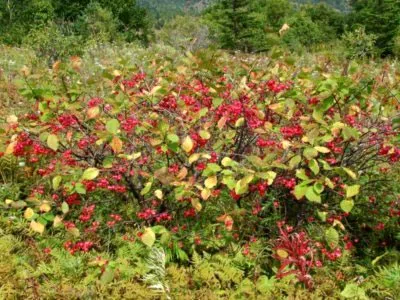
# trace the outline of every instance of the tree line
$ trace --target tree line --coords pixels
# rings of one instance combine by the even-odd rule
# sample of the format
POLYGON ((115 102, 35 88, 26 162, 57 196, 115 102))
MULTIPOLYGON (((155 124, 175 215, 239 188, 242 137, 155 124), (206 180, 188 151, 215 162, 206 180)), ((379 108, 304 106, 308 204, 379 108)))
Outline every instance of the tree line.
POLYGON ((176 0, 172 1, 130 0, 0 0, 0 42, 13 45, 25 44, 46 54, 54 56, 79 52, 82 44, 122 41, 127 42, 135 42, 147 45, 160 39, 175 44, 177 38, 184 39, 190 43, 199 39, 195 33, 200 33, 205 44, 224 49, 257 52, 267 51, 275 45, 283 45, 291 50, 297 50, 332 43, 339 39, 344 40, 359 53, 367 54, 372 53, 384 56, 398 54, 400 46, 400 0, 334 0, 320 1, 258 0, 236 0, 194 1, 176 0), (203 38, 206 32, 207 39, 203 38))

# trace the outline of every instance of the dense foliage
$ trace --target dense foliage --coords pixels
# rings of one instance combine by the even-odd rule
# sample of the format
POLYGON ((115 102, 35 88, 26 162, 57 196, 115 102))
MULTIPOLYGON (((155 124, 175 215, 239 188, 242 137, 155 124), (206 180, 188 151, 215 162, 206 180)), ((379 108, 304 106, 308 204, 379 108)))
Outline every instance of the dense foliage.
POLYGON ((400 291, 400 78, 398 57, 400 53, 400 2, 395 0, 342 1, 236 0, 192 0, 188 1, 118 0, 0 0, 0 299, 395 299, 400 291))
POLYGON ((276 53, 270 58, 251 56, 230 56, 223 53, 205 51, 182 56, 168 49, 151 52, 135 49, 135 54, 122 50, 56 62, 49 71, 34 65, 22 67, 15 81, 9 82, 13 67, 2 77, 9 91, 17 89, 20 98, 32 108, 4 116, 1 165, 2 195, 2 245, 15 244, 13 251, 3 252, 1 263, 16 272, 1 291, 4 295, 21 295, 25 292, 17 287, 27 279, 37 285, 31 289, 41 297, 56 297, 65 291, 51 288, 52 283, 88 296, 100 293, 121 293, 124 285, 137 297, 147 298, 156 291, 178 298, 185 293, 210 293, 223 297, 252 297, 274 294, 278 297, 288 296, 295 292, 290 282, 294 283, 306 299, 310 293, 322 296, 374 297, 395 296, 400 268, 392 263, 398 259, 400 209, 398 184, 400 152, 398 118, 399 109, 397 64, 373 65, 331 64, 329 59, 314 57, 293 63, 294 58, 276 53), (33 269, 38 264, 35 272, 20 273, 27 263, 33 269), (17 261, 9 261, 13 253, 24 255, 17 261), (368 277, 364 282, 351 281, 360 276, 368 277), (87 288, 70 285, 81 280, 87 288), (28 253, 23 254, 23 243, 28 243, 28 253), (23 238, 22 242, 15 242, 15 236, 23 238))
MULTIPOLYGON (((373 37, 372 51, 368 51, 368 57, 377 56, 391 56, 399 54, 400 2, 395 0, 345 1, 301 1, 279 0, 214 0, 187 1, 181 0, 171 1, 133 0, 125 1, 41 0, 26 1, 4 0, 0 2, 0 42, 12 45, 23 45, 34 48, 38 54, 53 62, 62 57, 82 54, 82 46, 100 44, 106 42, 132 42, 147 45, 158 41, 157 34, 159 30, 171 36, 180 34, 175 25, 185 18, 197 18, 196 22, 190 24, 200 26, 192 31, 196 35, 199 31, 206 32, 207 47, 211 44, 217 48, 250 52, 266 52, 277 46, 301 53, 325 45, 349 45, 345 39, 364 30, 367 36, 373 37)), ((370 47, 362 44, 349 48, 349 56, 364 56, 356 52, 361 48, 370 47)), ((183 26, 181 34, 185 35, 187 27, 183 26)), ((177 47, 181 47, 183 43, 179 42, 177 47)))

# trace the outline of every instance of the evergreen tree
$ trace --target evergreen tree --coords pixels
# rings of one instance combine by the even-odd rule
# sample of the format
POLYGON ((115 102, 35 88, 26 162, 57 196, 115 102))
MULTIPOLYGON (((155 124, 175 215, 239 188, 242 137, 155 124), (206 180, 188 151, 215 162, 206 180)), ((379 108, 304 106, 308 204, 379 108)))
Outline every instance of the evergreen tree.
POLYGON ((251 42, 253 35, 253 29, 255 25, 254 19, 250 11, 249 0, 220 0, 213 6, 206 11, 212 21, 217 25, 218 36, 222 48, 229 49, 236 49, 244 51, 252 51, 251 42))

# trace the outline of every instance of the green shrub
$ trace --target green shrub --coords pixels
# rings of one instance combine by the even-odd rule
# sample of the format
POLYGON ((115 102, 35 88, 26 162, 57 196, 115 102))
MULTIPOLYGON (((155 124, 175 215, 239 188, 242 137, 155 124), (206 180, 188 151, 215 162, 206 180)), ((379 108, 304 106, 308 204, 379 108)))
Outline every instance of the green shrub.
POLYGON ((365 28, 362 27, 357 29, 352 32, 348 32, 343 35, 342 39, 344 43, 348 58, 362 58, 373 57, 376 53, 375 43, 376 39, 376 35, 366 33, 365 28))

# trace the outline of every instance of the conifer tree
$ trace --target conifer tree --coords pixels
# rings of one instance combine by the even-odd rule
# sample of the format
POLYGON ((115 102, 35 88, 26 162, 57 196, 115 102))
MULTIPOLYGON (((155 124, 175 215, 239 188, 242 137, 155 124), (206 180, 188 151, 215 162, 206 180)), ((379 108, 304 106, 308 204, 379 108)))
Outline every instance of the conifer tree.
POLYGON ((253 36, 254 20, 251 14, 249 0, 219 0, 209 11, 212 20, 217 24, 221 46, 226 49, 238 49, 244 51, 251 51, 251 40, 253 36))

